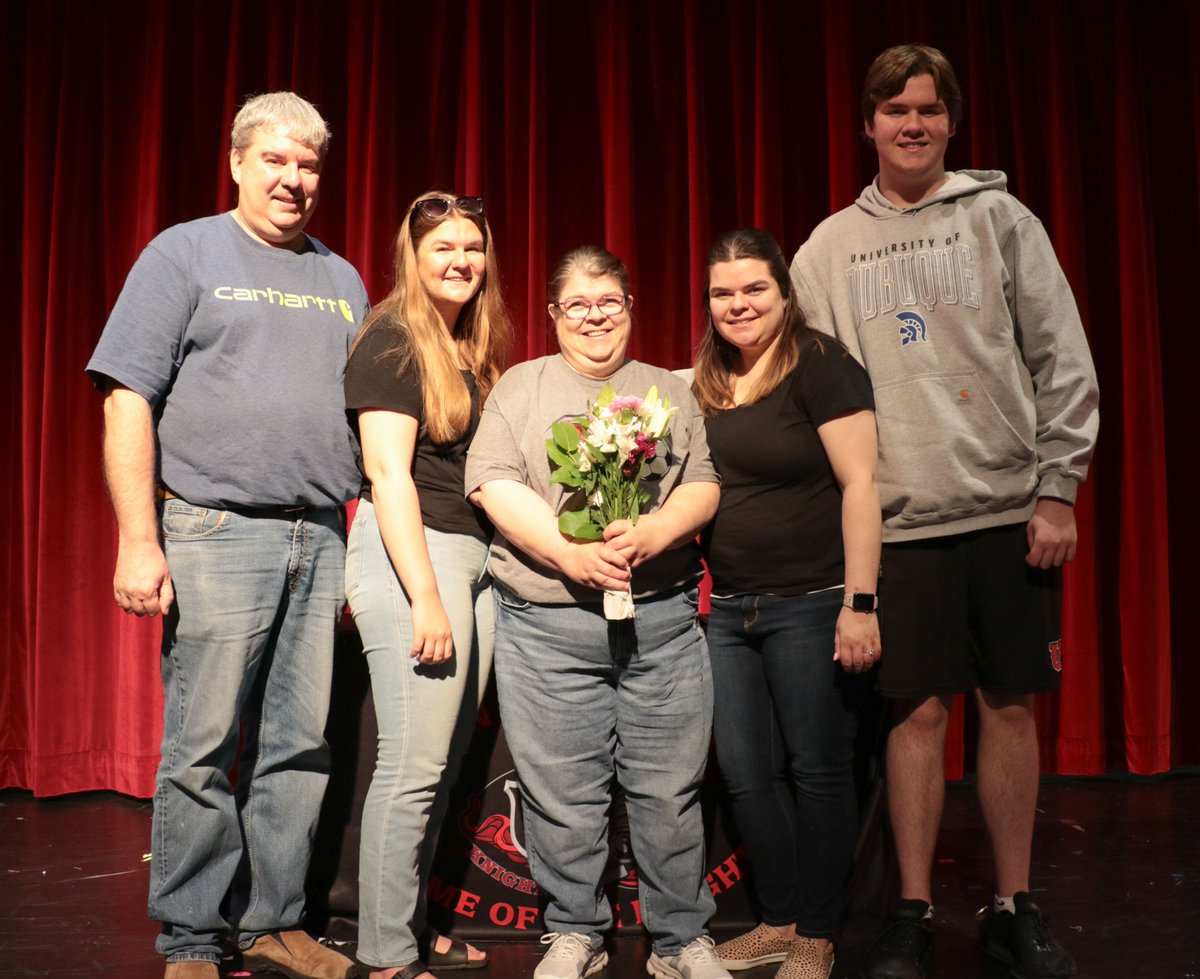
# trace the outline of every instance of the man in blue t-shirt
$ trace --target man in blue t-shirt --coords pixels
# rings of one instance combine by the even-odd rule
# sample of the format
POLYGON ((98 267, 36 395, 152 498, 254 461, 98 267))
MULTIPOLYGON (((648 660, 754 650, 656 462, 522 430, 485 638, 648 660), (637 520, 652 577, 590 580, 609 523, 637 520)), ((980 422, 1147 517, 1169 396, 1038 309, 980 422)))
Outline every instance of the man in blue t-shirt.
POLYGON ((154 800, 150 914, 163 925, 156 947, 167 959, 165 979, 216 979, 226 934, 236 928, 246 969, 322 979, 345 979, 353 963, 300 931, 311 843, 328 775, 328 751, 323 735, 329 701, 335 623, 343 608, 344 510, 359 484, 342 395, 345 358, 367 309, 366 291, 353 267, 303 231, 314 211, 329 133, 313 105, 287 91, 251 97, 234 119, 230 165, 240 198, 234 211, 171 227, 151 242, 133 267, 86 371, 105 395, 104 465, 120 534, 113 593, 122 610, 139 616, 163 614, 164 732, 154 800), (221 910, 243 856, 251 873, 247 906, 229 923, 221 910), (237 795, 229 773, 239 766, 237 795))

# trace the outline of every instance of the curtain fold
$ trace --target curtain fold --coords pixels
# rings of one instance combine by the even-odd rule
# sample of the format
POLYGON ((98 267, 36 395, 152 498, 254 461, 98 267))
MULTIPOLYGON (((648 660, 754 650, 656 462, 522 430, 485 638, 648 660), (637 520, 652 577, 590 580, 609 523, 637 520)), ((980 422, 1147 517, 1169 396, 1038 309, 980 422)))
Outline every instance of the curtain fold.
POLYGON ((1161 601, 1170 584, 1166 550, 1157 543, 1169 540, 1163 422, 1162 380, 1155 249, 1149 226, 1143 119, 1134 88, 1141 75, 1132 39, 1132 12, 1123 6, 1115 11, 1115 129, 1129 139, 1130 149, 1116 155, 1118 257, 1121 270, 1119 306, 1122 326, 1122 387, 1119 393, 1123 410, 1120 531, 1122 571, 1119 585, 1122 597, 1121 636, 1123 650, 1146 649, 1146 656, 1123 656, 1126 757, 1134 771, 1161 771, 1170 765, 1170 669, 1145 669, 1146 661, 1169 664, 1164 654, 1171 649, 1169 603, 1161 601))
MULTIPOLYGON (((6 7, 0 54, 10 140, 0 212, 12 240, 0 276, 12 320, 13 353, 0 368, 0 450, 11 475, 0 490, 0 782, 44 795, 95 788, 150 795, 161 723, 157 622, 125 618, 110 597, 117 538, 100 468, 101 400, 81 372, 138 251, 164 227, 232 207, 227 134, 236 107, 247 94, 290 86, 319 105, 334 133, 312 233, 356 265, 376 300, 389 289, 396 225, 412 198, 434 186, 485 196, 522 359, 554 348, 544 308, 547 272, 569 247, 603 243, 630 262, 636 296, 633 356, 672 368, 688 365, 703 323, 699 286, 711 237, 734 225, 756 223, 778 237, 789 255, 830 211, 848 205, 875 171, 858 108, 861 76, 886 45, 919 39, 943 48, 956 66, 966 94, 966 115, 950 145, 948 165, 1004 168, 1013 191, 1044 221, 1077 297, 1101 378, 1102 420, 1098 456, 1077 504, 1080 556, 1066 573, 1064 689, 1039 703, 1045 771, 1084 775, 1115 769, 1145 774, 1200 762, 1200 715, 1189 701, 1200 680, 1195 653, 1173 649, 1172 633, 1183 636, 1200 520, 1189 493, 1200 473, 1192 374, 1200 353, 1191 288, 1200 229, 1200 12, 1186 0, 1163 0, 1149 17, 1131 0, 988 3, 917 0, 885 7, 869 0, 594 1, 568 5, 532 0, 469 0, 463 7, 367 0, 328 5, 302 0, 184 4, 51 1, 6 7)), ((950 777, 972 770, 972 729, 956 704, 946 756, 950 777)))

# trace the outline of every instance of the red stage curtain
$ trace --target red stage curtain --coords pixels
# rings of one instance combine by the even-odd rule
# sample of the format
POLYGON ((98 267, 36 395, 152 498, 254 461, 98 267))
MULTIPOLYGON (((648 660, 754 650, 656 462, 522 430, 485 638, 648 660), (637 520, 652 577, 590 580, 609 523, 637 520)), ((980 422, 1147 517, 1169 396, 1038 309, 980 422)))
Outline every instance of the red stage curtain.
MULTIPOLYGON (((101 787, 149 795, 161 722, 156 623, 123 617, 109 596, 116 537, 100 469, 101 404, 81 371, 137 252, 163 227, 232 206, 226 131, 242 96, 273 88, 293 88, 319 104, 335 133, 313 232, 359 267, 374 298, 387 288, 393 229, 412 197, 437 186, 485 196, 523 357, 545 353, 550 342, 544 310, 547 267, 571 245, 600 241, 630 261, 636 288, 634 355, 672 367, 687 365, 700 324, 698 283, 710 237, 734 224, 759 223, 793 251, 829 211, 849 204, 875 170, 857 110, 859 82, 873 55, 889 44, 922 39, 943 48, 957 65, 967 96, 967 116, 950 146, 949 165, 1004 168, 1013 191, 1045 220, 1082 309, 1100 373, 1103 417, 1098 457, 1079 501, 1080 557, 1068 571, 1064 691, 1042 704, 1044 766, 1057 773, 1152 772, 1200 762, 1200 713, 1190 707, 1200 672, 1193 649, 1172 650, 1171 634, 1183 635, 1200 517, 1186 493, 1197 484, 1195 258, 1200 239, 1200 13, 1191 2, 869 2, 862 0, 727 2, 494 2, 440 3, 354 2, 53 3, 5 5, 0 55, 7 137, 0 205, 9 242, 0 272, 14 343, 3 363, 1 448, 11 476, 0 489, 0 782, 48 794, 101 787)), ((951 776, 970 766, 962 722, 956 720, 946 759, 951 776)))

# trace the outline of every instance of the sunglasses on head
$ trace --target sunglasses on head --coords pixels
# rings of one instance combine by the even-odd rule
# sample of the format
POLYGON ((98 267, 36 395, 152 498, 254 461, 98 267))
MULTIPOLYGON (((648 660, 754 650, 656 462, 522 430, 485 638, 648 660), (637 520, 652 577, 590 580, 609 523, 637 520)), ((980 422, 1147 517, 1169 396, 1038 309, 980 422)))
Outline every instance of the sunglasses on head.
POLYGON ((439 197, 433 197, 420 200, 414 205, 411 215, 410 221, 415 221, 418 212, 427 219, 434 220, 445 216, 453 208, 464 214, 471 215, 482 215, 484 211, 484 202, 482 196, 462 196, 451 200, 439 197))

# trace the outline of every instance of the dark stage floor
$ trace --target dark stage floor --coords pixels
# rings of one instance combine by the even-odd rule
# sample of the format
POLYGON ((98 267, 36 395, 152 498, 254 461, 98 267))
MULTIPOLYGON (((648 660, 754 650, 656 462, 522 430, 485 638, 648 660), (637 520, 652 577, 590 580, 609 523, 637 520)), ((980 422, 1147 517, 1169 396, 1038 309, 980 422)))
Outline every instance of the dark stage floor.
MULTIPOLYGON (((1195 773, 1154 780, 1052 780, 1043 785, 1035 839, 1035 886, 1053 919, 1053 929, 1078 959, 1079 979, 1186 979, 1200 973, 1200 777, 1195 773)), ((0 979, 16 976, 120 976, 126 979, 159 979, 163 965, 152 949, 157 926, 145 918, 150 804, 105 792, 37 801, 24 791, 0 791, 0 979)), ((983 960, 976 945, 974 911, 989 898, 990 869, 971 789, 959 786, 950 789, 936 872, 936 976, 946 979, 995 979, 1006 974, 983 960)), ((530 975, 541 949, 536 944, 486 944, 493 964, 479 979, 514 979, 530 975)), ((645 942, 633 937, 613 942, 613 962, 597 979, 632 979, 644 976, 645 942)), ((863 949, 841 948, 834 976, 855 977, 863 949)), ((768 979, 771 967, 739 974, 747 979, 768 979)))

